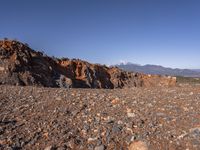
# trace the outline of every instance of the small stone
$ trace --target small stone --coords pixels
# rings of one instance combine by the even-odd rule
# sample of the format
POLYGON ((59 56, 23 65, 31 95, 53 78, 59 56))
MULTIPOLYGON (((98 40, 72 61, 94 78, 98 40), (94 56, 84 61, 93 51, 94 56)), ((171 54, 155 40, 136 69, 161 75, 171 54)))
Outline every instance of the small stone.
POLYGON ((117 125, 113 126, 112 131, 114 133, 116 133, 121 132, 122 128, 121 126, 115 126, 117 125))
POLYGON ((153 107, 154 106, 150 103, 146 105, 149 107, 153 107))
POLYGON ((132 133, 134 131, 132 129, 127 127, 126 130, 132 133))
POLYGON ((110 102, 114 105, 118 104, 119 102, 119 98, 116 98, 114 99, 110 102))
POLYGON ((127 115, 129 118, 135 117, 135 113, 128 112, 127 115))
POLYGON ((129 108, 127 108, 127 113, 129 113, 133 111, 129 108))
POLYGON ((92 142, 97 140, 99 138, 96 137, 94 138, 88 138, 88 142, 92 142))
POLYGON ((84 130, 88 131, 90 128, 90 126, 86 124, 85 123, 83 127, 84 129, 84 130))
POLYGON ((45 150, 55 150, 55 147, 53 146, 49 146, 44 149, 45 150))
POLYGON ((189 95, 193 95, 195 93, 191 92, 190 93, 189 95))
POLYGON ((105 150, 105 146, 103 145, 99 145, 101 146, 97 146, 96 145, 95 150, 105 150))
POLYGON ((105 119, 108 124, 110 124, 114 123, 114 118, 113 118, 109 116, 105 119))
POLYGON ((146 143, 142 141, 136 141, 132 142, 129 146, 128 150, 148 150, 148 147, 146 143))
POLYGON ((0 67, 0 71, 4 71, 5 70, 4 67, 0 67))
POLYGON ((99 113, 95 114, 99 117, 102 115, 99 113))
POLYGON ((59 101, 63 99, 61 97, 57 97, 56 96, 55 100, 59 101))
POLYGON ((117 123, 121 125, 122 123, 123 125, 123 123, 120 119, 117 123))
POLYGON ((196 127, 191 129, 190 130, 190 135, 194 136, 195 137, 200 137, 200 127, 196 127))

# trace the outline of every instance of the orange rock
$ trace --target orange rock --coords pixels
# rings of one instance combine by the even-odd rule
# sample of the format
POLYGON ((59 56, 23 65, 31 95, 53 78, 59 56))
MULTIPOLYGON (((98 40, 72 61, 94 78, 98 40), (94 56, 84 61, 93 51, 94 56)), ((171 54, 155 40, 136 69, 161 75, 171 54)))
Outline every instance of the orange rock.
POLYGON ((46 132, 42 135, 46 138, 50 137, 49 136, 48 132, 46 132))
POLYGON ((110 102, 114 105, 115 105, 119 103, 119 99, 114 99, 110 102))

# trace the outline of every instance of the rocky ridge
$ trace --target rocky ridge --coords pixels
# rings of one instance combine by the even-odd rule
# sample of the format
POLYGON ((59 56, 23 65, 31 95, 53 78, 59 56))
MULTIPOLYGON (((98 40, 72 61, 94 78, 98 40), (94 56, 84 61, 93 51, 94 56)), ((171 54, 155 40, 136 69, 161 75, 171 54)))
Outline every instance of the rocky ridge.
POLYGON ((33 50, 27 45, 17 41, 13 40, 0 40, 0 84, 21 85, 31 85, 37 86, 52 87, 91 88, 106 88, 111 89, 115 88, 153 86, 174 86, 176 83, 176 78, 170 76, 148 75, 139 73, 129 72, 124 71, 116 67, 109 67, 97 64, 93 64, 77 59, 66 59, 68 58, 61 59, 50 57, 38 51, 33 50))

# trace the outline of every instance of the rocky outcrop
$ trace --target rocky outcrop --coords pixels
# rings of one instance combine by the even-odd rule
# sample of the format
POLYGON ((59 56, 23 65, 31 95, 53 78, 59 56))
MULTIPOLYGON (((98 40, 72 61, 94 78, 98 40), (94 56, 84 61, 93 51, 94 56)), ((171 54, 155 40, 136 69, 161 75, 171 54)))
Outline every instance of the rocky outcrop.
POLYGON ((159 86, 166 86, 168 87, 177 85, 176 84, 176 77, 169 76, 153 75, 139 74, 139 80, 143 81, 142 82, 142 86, 144 87, 159 86))
POLYGON ((0 74, 0 84, 22 85, 38 85, 52 87, 56 86, 56 83, 53 77, 56 72, 57 71, 52 69, 54 68, 58 68, 54 66, 57 66, 56 62, 52 59, 46 56, 45 56, 40 52, 38 52, 34 51, 27 46, 19 42, 15 41, 3 40, 5 41, 0 41, 0 67, 2 68, 0 74))
MULTIPOLYGON (((65 74, 67 78, 72 80, 72 87, 77 87, 96 88, 121 88, 125 86, 126 85, 128 85, 133 77, 133 73, 126 72, 119 69, 115 67, 111 68, 104 66, 96 64, 91 64, 87 62, 81 60, 75 59, 70 60, 68 59, 64 59, 62 60, 58 60, 58 62, 62 68, 65 68, 65 74)), ((135 85, 138 86, 138 84, 135 85)))
POLYGON ((95 64, 91 64, 85 61, 77 59, 62 59, 54 58, 47 56, 40 52, 35 51, 30 48, 26 45, 17 41, 11 40, 2 40, 0 43, 0 84, 21 85, 29 85, 51 87, 56 87, 89 88, 107 88, 111 89, 116 88, 130 87, 153 86, 172 86, 176 84, 176 79, 172 77, 168 77, 152 75, 148 75, 130 72, 123 71, 115 66, 110 68, 106 66, 95 64))

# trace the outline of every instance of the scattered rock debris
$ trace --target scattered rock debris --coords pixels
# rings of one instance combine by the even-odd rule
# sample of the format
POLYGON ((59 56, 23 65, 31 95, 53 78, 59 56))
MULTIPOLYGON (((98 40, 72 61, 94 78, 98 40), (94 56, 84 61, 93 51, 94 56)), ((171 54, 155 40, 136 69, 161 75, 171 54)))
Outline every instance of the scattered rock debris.
POLYGON ((77 150, 81 149, 86 150, 111 150, 115 149, 130 150, 187 150, 200 150, 200 86, 188 86, 165 88, 145 88, 123 89, 105 90, 107 89, 67 89, 35 87, 25 86, 27 87, 0 85, 0 150, 9 149, 17 149, 30 150, 34 149, 43 150, 60 150, 69 149, 77 150))

